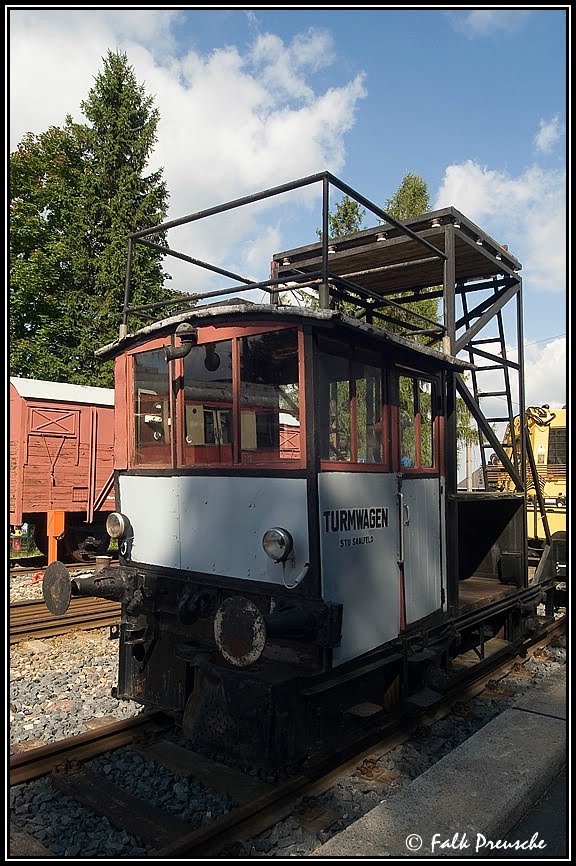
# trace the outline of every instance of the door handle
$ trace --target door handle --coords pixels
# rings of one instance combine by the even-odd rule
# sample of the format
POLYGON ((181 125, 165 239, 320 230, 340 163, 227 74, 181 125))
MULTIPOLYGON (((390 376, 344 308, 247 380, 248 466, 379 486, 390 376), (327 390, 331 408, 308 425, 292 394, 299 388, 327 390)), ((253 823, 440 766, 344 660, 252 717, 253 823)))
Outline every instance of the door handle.
POLYGON ((404 523, 402 519, 402 511, 405 506, 402 492, 400 490, 397 494, 399 509, 399 557, 398 562, 399 566, 403 566, 404 556, 404 523))
POLYGON ((410 522, 410 506, 405 504, 406 503, 402 503, 406 514, 406 518, 404 521, 404 526, 408 526, 410 522))

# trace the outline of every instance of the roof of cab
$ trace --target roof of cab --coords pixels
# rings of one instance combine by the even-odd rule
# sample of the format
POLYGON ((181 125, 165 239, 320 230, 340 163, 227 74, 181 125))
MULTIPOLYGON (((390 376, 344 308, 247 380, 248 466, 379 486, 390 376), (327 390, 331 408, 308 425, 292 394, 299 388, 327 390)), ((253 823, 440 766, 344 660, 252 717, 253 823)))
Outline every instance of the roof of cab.
POLYGON ((173 316, 156 321, 95 351, 95 355, 104 360, 118 356, 127 350, 161 336, 173 333, 178 325, 185 322, 198 327, 222 324, 238 325, 259 322, 296 323, 308 323, 321 327, 339 326, 356 333, 415 353, 448 366, 462 370, 475 368, 472 364, 389 331, 359 321, 337 310, 325 309, 312 309, 308 307, 263 305, 248 303, 240 303, 199 306, 173 316))

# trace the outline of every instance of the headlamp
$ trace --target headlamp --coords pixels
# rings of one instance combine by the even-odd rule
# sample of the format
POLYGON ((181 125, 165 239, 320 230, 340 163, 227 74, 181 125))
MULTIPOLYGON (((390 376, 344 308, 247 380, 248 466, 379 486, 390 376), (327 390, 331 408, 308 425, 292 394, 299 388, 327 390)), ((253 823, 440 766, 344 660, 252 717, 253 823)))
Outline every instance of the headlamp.
POLYGON ((106 530, 110 537, 116 539, 121 537, 125 534, 128 522, 125 516, 117 512, 113 512, 106 518, 106 530))
POLYGON ((286 561, 293 549, 293 540, 291 534, 283 528, 276 527, 267 531, 264 535, 262 541, 263 548, 269 557, 278 563, 286 561))

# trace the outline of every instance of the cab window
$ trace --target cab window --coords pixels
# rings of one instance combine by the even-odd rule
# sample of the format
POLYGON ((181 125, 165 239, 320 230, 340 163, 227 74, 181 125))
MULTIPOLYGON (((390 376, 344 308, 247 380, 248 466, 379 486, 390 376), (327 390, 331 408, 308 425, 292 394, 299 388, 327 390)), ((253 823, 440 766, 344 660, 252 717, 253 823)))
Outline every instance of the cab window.
POLYGON ((399 375, 399 381, 400 465, 402 469, 410 469, 433 468, 435 464, 434 411, 436 390, 435 385, 432 381, 417 376, 405 375, 399 375))
POLYGON ((172 462, 171 445, 172 427, 170 413, 169 388, 169 377, 163 349, 139 353, 134 356, 134 425, 135 443, 134 464, 139 465, 170 466, 172 462))
POLYGON ((321 459, 325 461, 381 465, 386 460, 383 418, 382 360, 379 353, 326 338, 320 338, 318 361, 320 406, 319 410, 321 459))
POLYGON ((231 463, 233 459, 233 433, 232 410, 233 401, 232 372, 232 340, 226 340, 193 347, 184 360, 184 390, 185 436, 184 455, 185 465, 231 463))
POLYGON ((240 438, 242 463, 285 463, 300 459, 300 408, 298 350, 298 332, 294 329, 285 329, 240 338, 240 438))

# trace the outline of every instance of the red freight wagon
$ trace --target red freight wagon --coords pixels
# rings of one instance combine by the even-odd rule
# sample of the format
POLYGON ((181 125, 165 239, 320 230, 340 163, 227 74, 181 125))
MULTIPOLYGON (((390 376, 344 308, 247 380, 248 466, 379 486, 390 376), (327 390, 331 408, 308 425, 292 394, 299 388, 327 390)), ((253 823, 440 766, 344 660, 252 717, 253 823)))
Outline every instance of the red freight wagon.
POLYGON ((114 508, 113 476, 114 412, 114 390, 110 389, 11 377, 10 382, 10 524, 17 528, 24 522, 35 527, 35 541, 40 550, 48 553, 48 562, 57 560, 58 541, 62 541, 66 552, 81 560, 106 551, 110 540, 105 528, 106 517, 114 508))

